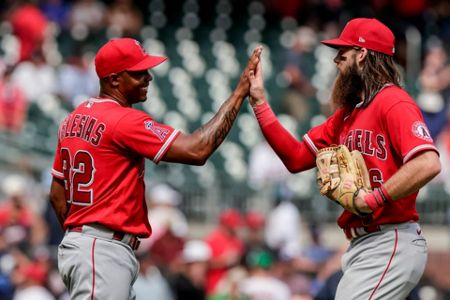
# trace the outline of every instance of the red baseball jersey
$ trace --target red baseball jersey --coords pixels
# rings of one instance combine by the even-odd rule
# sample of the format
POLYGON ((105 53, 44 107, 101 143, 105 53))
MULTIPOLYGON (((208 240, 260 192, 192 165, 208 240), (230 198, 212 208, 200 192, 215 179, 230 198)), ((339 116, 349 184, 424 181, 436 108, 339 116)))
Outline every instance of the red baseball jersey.
MULTIPOLYGON (((392 85, 381 90, 367 107, 358 106, 351 111, 340 109, 323 124, 312 129, 304 136, 304 140, 311 150, 316 153, 319 149, 333 145, 344 144, 351 150, 359 150, 364 158, 369 172, 372 188, 377 187, 387 180, 405 163, 421 151, 430 150, 438 151, 423 120, 421 112, 411 97, 401 88, 392 85)), ((415 203, 417 192, 388 204, 369 216, 370 219, 358 217, 347 211, 343 212, 338 221, 339 227, 358 227, 364 224, 376 224, 399 223, 418 219, 415 203)))
POLYGON ((115 230, 133 234, 143 237, 148 237, 151 233, 151 228, 147 216, 148 212, 145 200, 145 185, 144 181, 145 163, 145 157, 157 164, 162 159, 172 143, 180 132, 166 125, 159 124, 149 116, 140 110, 122 106, 112 99, 91 98, 80 105, 60 124, 58 136, 58 143, 53 166, 52 175, 65 181, 66 200, 70 203, 70 210, 64 226, 68 227, 92 223, 98 223, 115 230))

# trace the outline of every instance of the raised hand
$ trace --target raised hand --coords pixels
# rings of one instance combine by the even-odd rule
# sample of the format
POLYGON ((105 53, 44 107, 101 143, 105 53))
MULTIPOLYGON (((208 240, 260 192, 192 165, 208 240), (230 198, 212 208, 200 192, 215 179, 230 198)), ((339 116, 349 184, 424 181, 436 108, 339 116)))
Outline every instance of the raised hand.
POLYGON ((199 165, 203 165, 217 147, 221 144, 229 132, 234 122, 245 99, 249 95, 250 83, 250 73, 254 74, 259 63, 262 47, 256 47, 249 59, 247 64, 234 91, 222 105, 212 119, 189 135, 181 133, 174 141, 163 159, 170 162, 178 162, 199 165))
POLYGON ((250 83, 250 91, 249 89, 250 96, 249 100, 251 105, 254 106, 260 105, 266 101, 265 91, 264 84, 262 68, 262 63, 263 62, 259 61, 256 67, 256 70, 251 70, 249 71, 250 83))
POLYGON ((262 52, 262 46, 259 46, 254 49, 252 54, 249 59, 246 67, 243 71, 240 78, 238 85, 236 89, 241 92, 244 92, 246 96, 247 95, 249 94, 250 82, 250 74, 255 72, 258 65, 260 61, 260 56, 262 52))

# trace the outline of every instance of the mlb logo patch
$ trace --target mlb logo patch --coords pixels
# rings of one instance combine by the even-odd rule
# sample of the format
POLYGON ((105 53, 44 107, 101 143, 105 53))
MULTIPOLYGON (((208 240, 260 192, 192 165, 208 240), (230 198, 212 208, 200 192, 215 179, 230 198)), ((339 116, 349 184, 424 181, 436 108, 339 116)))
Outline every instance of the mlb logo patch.
POLYGON ((150 120, 144 122, 145 128, 146 129, 150 131, 154 134, 162 141, 164 141, 166 137, 169 132, 169 130, 165 128, 158 126, 157 126, 153 123, 155 122, 150 120))
POLYGON ((417 137, 427 141, 432 141, 432 138, 430 133, 427 127, 424 122, 419 121, 417 121, 413 123, 412 128, 412 133, 417 137))

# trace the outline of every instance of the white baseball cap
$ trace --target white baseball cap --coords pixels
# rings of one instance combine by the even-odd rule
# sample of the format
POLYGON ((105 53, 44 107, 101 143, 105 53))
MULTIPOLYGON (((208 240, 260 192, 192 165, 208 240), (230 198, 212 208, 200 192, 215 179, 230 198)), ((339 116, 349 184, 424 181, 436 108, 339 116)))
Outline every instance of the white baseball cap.
POLYGON ((24 177, 20 175, 16 174, 14 174, 6 177, 3 181, 1 186, 3 191, 6 195, 10 197, 15 196, 22 195, 25 193, 26 187, 26 182, 24 177))
POLYGON ((205 242, 201 240, 190 240, 185 243, 184 248, 182 254, 183 261, 186 263, 199 262, 204 262, 208 260, 211 256, 211 250, 208 244, 205 242))
POLYGON ((180 204, 181 202, 181 197, 180 193, 179 193, 172 188, 166 184, 159 184, 151 188, 149 193, 150 201, 155 204, 166 204, 176 206, 180 204))

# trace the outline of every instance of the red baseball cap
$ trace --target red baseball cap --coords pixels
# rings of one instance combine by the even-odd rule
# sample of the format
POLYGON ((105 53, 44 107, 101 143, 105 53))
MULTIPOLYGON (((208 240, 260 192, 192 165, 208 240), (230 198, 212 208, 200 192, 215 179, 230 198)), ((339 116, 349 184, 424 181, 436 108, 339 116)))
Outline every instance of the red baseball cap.
POLYGON ((243 224, 242 216, 238 210, 231 208, 225 210, 219 215, 220 224, 232 228, 236 228, 242 226, 243 224))
POLYGON ((263 215, 257 212, 250 211, 252 212, 248 212, 245 216, 245 222, 247 226, 251 229, 260 229, 264 227, 265 223, 265 219, 263 215))
POLYGON ((164 62, 167 58, 162 56, 153 56, 149 55, 137 40, 130 38, 119 38, 117 39, 112 39, 100 48, 95 57, 95 66, 98 77, 103 78, 113 73, 118 73, 124 71, 139 71, 152 68, 164 62))
POLYGON ((395 37, 391 30, 381 22, 374 18, 356 18, 349 21, 346 25, 338 38, 322 41, 321 43, 334 48, 341 47, 349 47, 356 46, 369 49, 378 52, 393 56, 395 52, 395 37))

